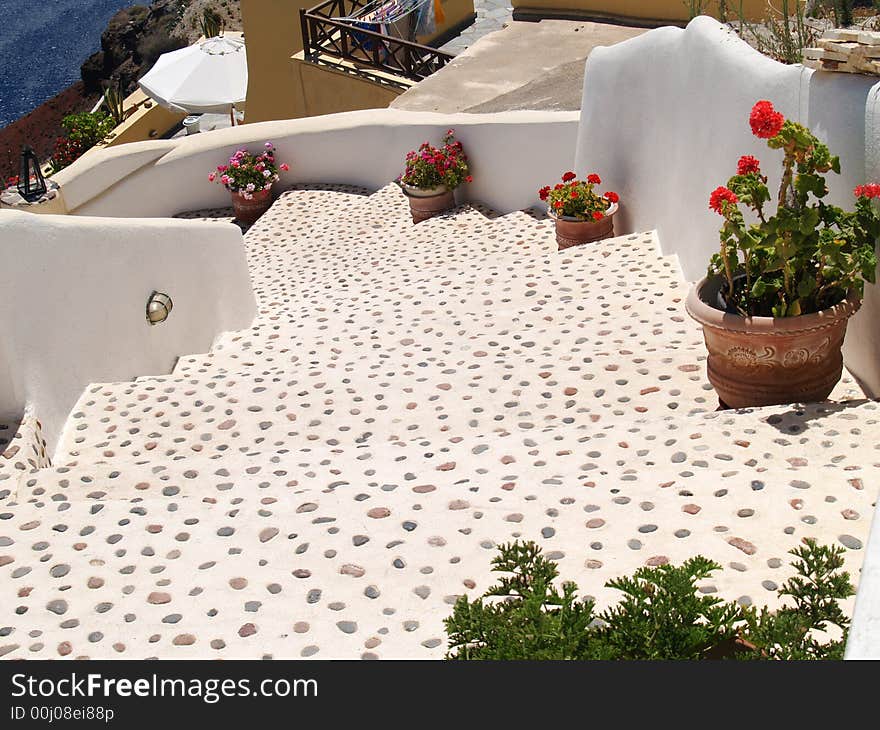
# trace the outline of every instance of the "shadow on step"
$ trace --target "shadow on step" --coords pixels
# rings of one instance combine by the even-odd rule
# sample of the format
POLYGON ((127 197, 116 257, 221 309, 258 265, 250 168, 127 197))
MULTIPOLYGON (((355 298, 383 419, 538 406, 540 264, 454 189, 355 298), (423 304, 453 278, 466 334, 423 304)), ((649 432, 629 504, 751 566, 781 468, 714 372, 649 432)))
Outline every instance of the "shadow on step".
MULTIPOLYGON (((780 432, 789 435, 801 433, 808 429, 810 422, 819 422, 828 417, 842 413, 844 418, 858 419, 857 409, 877 409, 877 402, 869 399, 856 399, 837 402, 828 401, 806 404, 793 404, 786 410, 773 413, 763 419, 767 424, 772 426, 780 432), (852 411, 850 415, 846 415, 848 411, 852 411)), ((731 409, 725 412, 739 414, 754 413, 759 415, 763 409, 753 408, 744 408, 740 409, 731 409)))

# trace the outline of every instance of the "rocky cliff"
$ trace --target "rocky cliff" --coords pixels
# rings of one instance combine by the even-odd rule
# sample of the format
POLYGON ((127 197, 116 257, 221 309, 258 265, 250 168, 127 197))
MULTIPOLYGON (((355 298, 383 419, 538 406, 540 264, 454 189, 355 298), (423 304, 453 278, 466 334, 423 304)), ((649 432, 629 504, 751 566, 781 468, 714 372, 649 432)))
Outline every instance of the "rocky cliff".
POLYGON ((100 92, 105 85, 119 82, 126 93, 133 91, 139 78, 147 72, 160 55, 192 43, 200 36, 198 21, 204 9, 209 8, 220 14, 229 30, 241 29, 239 0, 156 0, 150 5, 136 5, 119 11, 109 22, 101 37, 101 50, 85 61, 81 68, 81 76, 87 93, 100 92))
POLYGON ((199 19, 205 8, 211 8, 220 14, 228 30, 241 30, 239 0, 157 0, 150 5, 135 5, 119 12, 110 21, 101 38, 101 50, 89 58, 81 67, 82 81, 72 85, 26 115, 0 130, 0 188, 4 187, 6 179, 17 174, 21 145, 31 145, 43 161, 52 154, 55 139, 62 133, 61 121, 68 113, 90 110, 98 100, 105 84, 120 81, 125 92, 133 91, 139 78, 149 69, 161 53, 192 43, 200 37, 199 19))
POLYGON ((120 83, 126 93, 132 91, 138 79, 145 73, 161 54, 185 46, 187 38, 177 30, 180 19, 180 3, 176 0, 157 0, 150 6, 136 5, 118 12, 109 22, 101 37, 101 50, 89 57, 81 66, 81 76, 87 93, 99 92, 105 82, 120 83))

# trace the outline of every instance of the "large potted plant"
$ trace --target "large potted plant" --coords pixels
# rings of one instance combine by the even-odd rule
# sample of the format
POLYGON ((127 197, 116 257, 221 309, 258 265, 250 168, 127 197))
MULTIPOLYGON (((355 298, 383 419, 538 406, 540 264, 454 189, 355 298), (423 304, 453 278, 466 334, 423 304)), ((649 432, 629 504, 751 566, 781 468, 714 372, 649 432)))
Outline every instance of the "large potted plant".
POLYGON ((227 164, 218 166, 215 172, 208 173, 208 181, 221 183, 230 191, 236 220, 249 225, 254 223, 272 204, 272 186, 279 178, 279 171, 288 171, 290 167, 286 163, 277 164, 275 158, 275 149, 271 142, 265 142, 263 151, 256 156, 245 148, 238 149, 229 159, 227 164))
POLYGON ((450 129, 446 133, 441 147, 435 147, 426 142, 422 143, 418 150, 411 151, 406 155, 405 172, 398 177, 398 182, 409 201, 413 223, 419 223, 454 207, 455 203, 453 191, 464 182, 472 182, 468 161, 461 142, 455 140, 454 131, 450 129))
POLYGON ((735 175, 711 193, 709 207, 723 217, 719 252, 712 256, 706 277, 696 284, 685 302, 688 313, 702 325, 708 353, 708 376, 724 407, 742 407, 825 400, 831 392, 842 373, 842 345, 849 317, 859 309, 865 281, 874 282, 877 262, 875 246, 880 229, 880 220, 872 200, 880 196, 880 185, 857 186, 855 208, 851 213, 824 202, 827 191, 824 174, 840 171, 839 159, 805 127, 785 118, 766 100, 755 103, 750 115, 751 130, 759 138, 766 139, 769 149, 782 151, 782 174, 773 215, 768 209, 772 197, 759 161, 751 156, 740 157, 735 175), (751 211, 747 222, 740 205, 751 211))
POLYGON ((552 187, 546 186, 538 191, 540 199, 548 203, 548 213, 555 223, 556 238, 559 250, 578 245, 608 238, 614 236, 613 217, 618 209, 619 196, 614 192, 608 191, 601 195, 594 188, 602 182, 598 174, 590 173, 585 180, 578 180, 574 172, 569 171, 562 175, 562 182, 552 187))

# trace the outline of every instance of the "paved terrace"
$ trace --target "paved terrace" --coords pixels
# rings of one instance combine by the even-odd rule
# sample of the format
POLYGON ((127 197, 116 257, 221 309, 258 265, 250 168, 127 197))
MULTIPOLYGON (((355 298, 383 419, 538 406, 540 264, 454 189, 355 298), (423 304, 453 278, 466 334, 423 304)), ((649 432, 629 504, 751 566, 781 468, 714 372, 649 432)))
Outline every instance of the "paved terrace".
MULTIPOLYGON (((577 21, 543 20, 539 23, 508 20, 502 28, 492 28, 479 21, 472 27, 475 37, 465 40, 465 33, 452 43, 466 42, 467 47, 454 60, 392 101, 390 107, 415 111, 487 113, 511 110, 580 110, 584 90, 585 62, 594 48, 613 45, 646 32, 643 28, 577 21)), ((483 7, 478 1, 475 5, 479 16, 483 7)))
MULTIPOLYGON (((701 590, 746 603, 776 605, 776 589, 790 574, 786 552, 808 536, 847 547, 848 567, 857 579, 877 486, 876 410, 847 375, 827 404, 722 413, 707 381, 701 333, 684 312, 685 285, 674 260, 660 256, 653 234, 630 235, 557 253, 549 220, 522 212, 499 217, 473 206, 413 227, 403 195, 391 185, 371 195, 341 187, 286 192, 245 237, 260 312, 250 330, 224 334, 209 353, 181 357, 172 375, 90 386, 74 409, 51 468, 29 469, 45 462, 30 420, 21 427, 0 488, 0 654, 10 657, 230 658, 234 657, 441 658, 446 647, 442 621, 459 594, 478 595, 494 580, 488 568, 497 544, 520 537, 538 540, 572 580, 604 606, 616 596, 602 584, 621 573, 702 553, 725 566, 701 590)), ((227 213, 201 211, 190 216, 220 219, 227 213)))

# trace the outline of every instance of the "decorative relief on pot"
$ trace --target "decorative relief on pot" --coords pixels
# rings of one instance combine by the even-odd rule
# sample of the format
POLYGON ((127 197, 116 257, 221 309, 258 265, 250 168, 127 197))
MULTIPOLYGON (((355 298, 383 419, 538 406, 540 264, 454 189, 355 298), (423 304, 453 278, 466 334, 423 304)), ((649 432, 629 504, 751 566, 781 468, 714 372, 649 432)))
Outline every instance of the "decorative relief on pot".
POLYGON ((738 346, 734 346, 727 350, 725 357, 732 363, 734 367, 747 368, 756 368, 760 366, 767 366, 771 367, 775 364, 774 361, 775 352, 774 348, 768 347, 764 348, 761 353, 757 353, 753 350, 749 348, 738 346))
POLYGON ((686 304, 687 312, 703 326, 704 337, 708 352, 707 375, 723 405, 736 408, 788 403, 816 402, 827 398, 840 378, 843 366, 841 349, 848 319, 859 307, 861 301, 853 295, 842 302, 821 312, 780 319, 764 317, 746 318, 728 313, 712 306, 720 283, 704 279, 689 294, 686 304))

